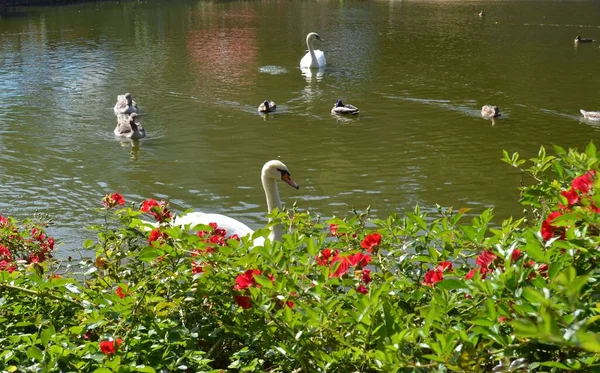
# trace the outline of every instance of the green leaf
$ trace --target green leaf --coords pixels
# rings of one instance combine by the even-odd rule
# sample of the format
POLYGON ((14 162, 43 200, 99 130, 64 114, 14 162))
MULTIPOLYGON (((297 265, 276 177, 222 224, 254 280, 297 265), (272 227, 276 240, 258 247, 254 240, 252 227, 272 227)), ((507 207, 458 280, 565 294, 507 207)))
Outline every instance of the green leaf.
POLYGON ((447 290, 460 289, 464 289, 468 288, 468 287, 464 280, 452 279, 445 279, 440 282, 436 284, 436 287, 447 290))
POLYGON ((569 367, 559 362, 551 361, 547 361, 549 362, 543 362, 539 365, 543 366, 554 367, 562 369, 570 369, 569 367))
POLYGON ((27 352, 27 356, 30 358, 35 359, 39 361, 42 361, 43 359, 43 352, 36 346, 31 346, 28 350, 27 352))
POLYGON ((160 256, 164 254, 164 252, 163 251, 153 247, 147 247, 143 249, 142 249, 138 256, 138 260, 144 261, 146 262, 150 262, 154 260, 160 256))
POLYGON ((55 329, 53 325, 51 323, 48 328, 44 329, 42 333, 41 334, 41 340, 44 347, 46 347, 54 334, 55 334, 55 329))

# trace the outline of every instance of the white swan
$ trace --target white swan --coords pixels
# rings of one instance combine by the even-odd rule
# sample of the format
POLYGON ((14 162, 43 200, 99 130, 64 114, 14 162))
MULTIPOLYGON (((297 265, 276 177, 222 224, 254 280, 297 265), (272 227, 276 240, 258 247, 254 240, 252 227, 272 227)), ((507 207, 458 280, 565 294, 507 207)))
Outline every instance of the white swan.
POLYGON ((583 115, 585 119, 596 121, 600 121, 600 111, 586 111, 581 109, 580 111, 582 115, 583 115))
POLYGON ((139 121, 139 115, 136 113, 132 113, 130 114, 119 114, 117 117, 118 122, 116 127, 114 131, 115 136, 134 140, 144 138, 146 135, 145 130, 142 125, 139 121))
MULTIPOLYGON (((271 160, 264 164, 261 173, 261 180, 265 192, 268 212, 272 212, 276 208, 281 209, 281 202, 277 184, 277 180, 281 179, 294 188, 299 189, 298 184, 291 179, 287 166, 278 160, 271 160)), ((198 212, 192 212, 180 217, 175 217, 173 221, 174 225, 182 226, 189 225, 194 226, 200 224, 207 225, 210 223, 216 223, 218 227, 226 230, 228 237, 235 234, 241 237, 248 235, 252 235, 254 231, 246 225, 239 221, 230 217, 224 215, 198 212)), ((268 237, 272 240, 281 240, 283 231, 280 225, 271 226, 271 233, 268 237)), ((253 241, 253 246, 261 246, 264 242, 264 237, 259 237, 253 241)))
POLYGON ((320 50, 315 50, 313 46, 314 40, 318 40, 323 41, 317 33, 312 32, 307 35, 306 40, 308 51, 305 55, 300 62, 300 68, 320 68, 326 66, 326 61, 324 53, 320 50))
POLYGON ((115 115, 137 113, 139 114, 139 108, 136 102, 132 99, 132 95, 129 93, 125 93, 127 94, 117 96, 117 102, 114 107, 114 111, 115 115))

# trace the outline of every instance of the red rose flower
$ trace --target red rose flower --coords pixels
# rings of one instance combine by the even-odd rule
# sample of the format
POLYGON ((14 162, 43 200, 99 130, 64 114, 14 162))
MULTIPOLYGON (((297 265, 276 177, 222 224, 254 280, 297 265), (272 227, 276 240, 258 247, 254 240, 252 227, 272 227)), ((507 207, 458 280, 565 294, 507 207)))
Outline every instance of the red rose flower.
POLYGON ((327 248, 323 250, 322 250, 320 254, 317 254, 317 264, 321 266, 328 266, 330 263, 333 257, 332 253, 333 254, 337 255, 337 249, 334 253, 331 249, 327 248))
POLYGON ((99 342, 99 345, 101 352, 107 355, 111 355, 116 353, 122 342, 122 338, 119 338, 115 340, 108 340, 99 342))
POLYGON ((594 183, 593 179, 595 175, 595 170, 591 170, 583 175, 576 177, 572 182, 572 189, 582 192, 583 194, 587 194, 590 190, 593 187, 594 183))
POLYGON ((116 291, 116 294, 122 299, 123 299, 127 296, 129 295, 125 293, 124 293, 122 288, 120 287, 118 287, 116 291))
POLYGON ((579 196, 577 192, 577 191, 572 188, 570 190, 566 191, 561 191, 561 195, 565 197, 567 200, 567 208, 569 208, 575 204, 579 203, 579 196))
POLYGON ((362 281, 366 283, 367 284, 371 282, 372 280, 371 276, 370 275, 371 270, 369 269, 363 269, 362 272, 362 281))
POLYGON ((359 285, 356 289, 357 292, 363 294, 367 294, 368 292, 368 288, 361 284, 362 285, 359 285))
POLYGON ((336 270, 332 273, 330 273, 329 277, 340 277, 345 274, 348 270, 350 266, 350 260, 349 258, 344 256, 340 256, 336 254, 333 258, 331 265, 331 269, 335 268, 336 264, 336 263, 340 263, 336 270))
POLYGON ((476 260, 476 264, 480 266, 481 267, 489 267, 489 266, 497 257, 492 251, 488 250, 486 251, 485 251, 481 254, 479 256, 476 260))
POLYGON ((251 298, 247 296, 237 295, 235 295, 234 298, 235 302, 244 309, 248 309, 252 307, 252 305, 251 298))
POLYGON ((192 261, 192 273, 195 274, 201 273, 203 272, 203 268, 201 264, 197 263, 196 261, 192 261))
POLYGON ((257 284, 254 278, 254 275, 260 275, 261 271, 257 269, 252 270, 250 269, 243 274, 238 275, 235 280, 236 284, 234 287, 234 290, 240 290, 248 288, 257 284))
POLYGON ((8 261, 12 261, 12 255, 8 249, 9 248, 3 247, 5 246, 0 245, 0 259, 4 259, 8 261))
POLYGON ((150 233, 148 240, 148 242, 150 245, 155 241, 160 240, 159 243, 161 243, 161 241, 166 239, 169 236, 165 233, 161 233, 159 229, 153 229, 150 233))
MULTIPOLYGON (((479 268, 479 272, 481 275, 480 279, 485 279, 488 272, 490 272, 492 271, 485 267, 481 267, 479 268)), ((471 270, 465 275, 465 279, 469 280, 472 279, 477 272, 477 268, 475 268, 471 270)))
POLYGON ((123 206, 125 204, 125 200, 121 194, 117 193, 112 193, 114 194, 106 194, 102 201, 105 207, 107 208, 111 208, 116 206, 119 205, 123 206))
POLYGON ((172 217, 171 213, 168 209, 166 202, 162 199, 160 203, 153 199, 148 199, 143 202, 140 210, 143 212, 150 213, 154 217, 157 222, 163 222, 167 219, 172 217))
POLYGON ((6 271, 9 273, 11 273, 16 270, 16 265, 10 263, 9 261, 5 260, 0 260, 0 271, 6 271))
POLYGON ((0 225, 7 225, 8 223, 8 221, 4 216, 0 215, 0 225))
POLYGON ((423 284, 427 286, 433 287, 435 283, 439 282, 443 280, 443 273, 442 271, 434 270, 429 270, 425 275, 423 284))
POLYGON ((520 249, 516 248, 512 251, 511 256, 511 262, 512 260, 514 262, 518 260, 522 253, 520 249))
POLYGON ((338 226, 337 224, 330 224, 329 227, 331 236, 337 236, 338 226))
POLYGON ((365 237, 361 243, 361 247, 369 252, 372 252, 373 248, 379 246, 381 242, 381 235, 378 233, 371 233, 365 237))
POLYGON ((371 256, 367 254, 363 254, 359 252, 353 255, 350 255, 349 258, 351 265, 360 268, 366 266, 372 260, 371 256))
POLYGON ((564 233, 561 227, 556 227, 551 224, 553 220, 562 215, 562 213, 558 211, 550 213, 546 220, 545 219, 542 223, 540 232, 544 241, 550 240, 553 237, 558 233, 561 239, 564 239, 564 233))
POLYGON ((437 271, 444 272, 447 270, 448 272, 452 272, 452 262, 446 261, 442 262, 440 262, 440 263, 436 269, 437 271))

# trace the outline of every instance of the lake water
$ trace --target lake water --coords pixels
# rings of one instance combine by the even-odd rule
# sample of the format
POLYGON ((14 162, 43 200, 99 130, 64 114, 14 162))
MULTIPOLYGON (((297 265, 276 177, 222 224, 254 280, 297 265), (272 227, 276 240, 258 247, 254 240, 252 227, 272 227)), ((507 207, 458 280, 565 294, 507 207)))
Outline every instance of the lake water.
POLYGON ((301 190, 280 185, 283 202, 325 216, 349 216, 352 208, 363 209, 371 204, 374 217, 412 210, 417 203, 427 210, 440 206, 470 207, 475 214, 493 206, 498 219, 522 212, 517 201, 521 174, 499 160, 503 149, 532 157, 542 144, 582 148, 600 135, 600 125, 582 121, 578 109, 599 110, 600 42, 575 46, 574 36, 600 39, 599 1, 126 1, 18 9, 0 18, 0 213, 22 218, 37 212, 50 214, 56 223, 48 230, 62 242, 62 257, 80 247, 84 239, 94 237, 85 227, 102 219, 96 211, 105 192, 121 192, 129 202, 148 198, 167 199, 176 210, 193 209, 230 214, 254 228, 264 225, 265 203, 259 176, 264 161, 277 158, 286 163, 301 190), (131 92, 141 109, 148 137, 136 143, 114 139, 116 95, 131 92), (328 64, 326 72, 308 77, 298 67, 306 49, 305 36, 310 31, 319 32, 328 64), (329 113, 338 97, 360 108, 359 117, 336 118, 329 113), (478 114, 483 104, 498 105, 504 115, 493 123, 478 114), (278 112, 265 118, 255 108, 266 98, 276 101, 278 112))

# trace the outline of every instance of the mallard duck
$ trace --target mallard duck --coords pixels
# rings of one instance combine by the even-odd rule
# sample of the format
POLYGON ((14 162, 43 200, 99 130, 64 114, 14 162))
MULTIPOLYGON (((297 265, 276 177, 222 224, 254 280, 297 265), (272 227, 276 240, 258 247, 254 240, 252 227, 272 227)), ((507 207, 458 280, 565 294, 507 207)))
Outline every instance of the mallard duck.
POLYGON ((326 66, 326 60, 324 54, 321 50, 315 50, 313 46, 314 40, 324 41, 316 32, 312 32, 307 35, 306 39, 306 43, 308 48, 308 52, 304 55, 300 62, 300 68, 320 68, 326 66))
POLYGON ((485 12, 482 10, 477 14, 481 17, 485 16, 485 12))
POLYGON ((487 118, 495 118, 501 116, 500 109, 496 106, 488 105, 484 105, 481 110, 481 113, 482 117, 487 118))
POLYGON ((261 112, 271 112, 275 111, 276 107, 276 104, 272 101, 265 100, 265 101, 258 106, 258 111, 261 112))
POLYGON ((348 104, 344 104, 342 101, 338 99, 331 111, 334 114, 349 114, 356 115, 359 113, 359 109, 356 107, 352 105, 348 104))
POLYGON ((580 110, 580 111, 584 118, 595 121, 600 121, 600 111, 590 111, 580 110))
POLYGON ((586 43, 593 42, 596 40, 589 38, 581 38, 578 34, 574 40, 575 43, 586 43))
POLYGON ((132 139, 132 140, 144 138, 146 135, 145 130, 139 120, 139 115, 136 113, 129 114, 119 114, 117 127, 115 128, 114 133, 117 137, 132 139))
POLYGON ((129 93, 125 93, 127 94, 117 96, 117 102, 114 107, 115 115, 137 113, 139 114, 139 109, 137 103, 132 99, 132 95, 129 93))

